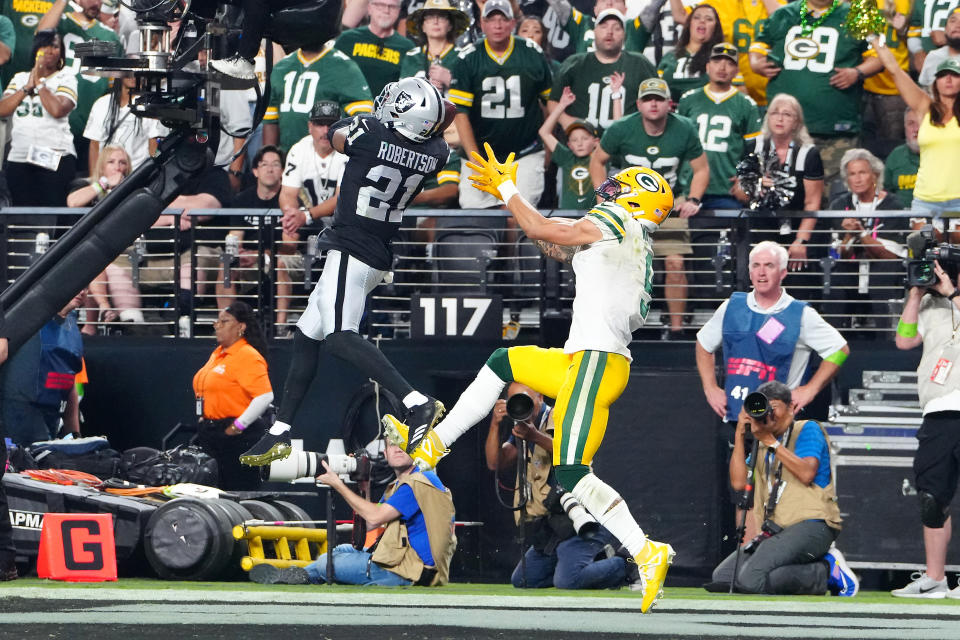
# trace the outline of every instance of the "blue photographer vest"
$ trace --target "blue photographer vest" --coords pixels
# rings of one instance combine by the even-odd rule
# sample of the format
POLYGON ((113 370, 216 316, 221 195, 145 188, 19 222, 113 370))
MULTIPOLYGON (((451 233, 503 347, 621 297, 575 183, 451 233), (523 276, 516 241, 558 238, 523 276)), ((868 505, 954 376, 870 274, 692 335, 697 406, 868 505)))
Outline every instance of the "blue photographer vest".
POLYGON ((727 420, 733 422, 737 420, 743 401, 749 393, 764 382, 772 380, 786 382, 800 332, 802 316, 806 303, 794 299, 786 309, 774 314, 765 314, 752 311, 747 304, 747 292, 735 292, 730 299, 724 315, 722 331, 725 366, 725 390, 727 394, 727 420))

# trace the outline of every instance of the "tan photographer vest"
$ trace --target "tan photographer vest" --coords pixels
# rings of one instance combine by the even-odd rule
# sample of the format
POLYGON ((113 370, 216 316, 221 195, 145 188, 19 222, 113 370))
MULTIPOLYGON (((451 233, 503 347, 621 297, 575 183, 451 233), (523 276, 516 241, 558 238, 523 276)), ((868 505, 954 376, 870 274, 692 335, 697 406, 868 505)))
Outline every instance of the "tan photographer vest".
MULTIPOLYGON (((548 451, 532 443, 527 443, 530 450, 526 471, 526 476, 531 488, 531 496, 525 507, 526 517, 528 521, 548 515, 548 510, 545 506, 544 502, 551 489, 548 480, 552 466, 553 450, 548 451)), ((552 422, 548 419, 552 410, 547 412, 539 427, 540 431, 552 437, 553 433, 552 422)), ((519 504, 520 491, 516 490, 513 503, 515 507, 519 504)), ((519 524, 521 516, 520 510, 514 512, 515 523, 519 524)), ((520 454, 520 449, 518 445, 516 453, 520 454)))
MULTIPOLYGON (((841 530, 841 519, 834 486, 833 464, 831 459, 831 479, 829 484, 822 488, 814 483, 806 485, 778 461, 774 458, 768 484, 767 461, 767 447, 760 447, 756 468, 756 489, 754 499, 754 512, 759 524, 762 524, 765 509, 771 489, 770 483, 774 482, 777 466, 781 467, 781 481, 782 493, 771 518, 776 524, 784 528, 806 520, 823 520, 833 529, 841 530)), ((786 448, 793 452, 797 438, 807 420, 801 420, 794 423, 786 448)), ((823 434, 829 448, 830 440, 821 424, 817 423, 823 434)))
POLYGON ((960 365, 957 361, 960 354, 960 341, 954 337, 954 324, 960 321, 960 315, 956 312, 952 301, 938 295, 926 294, 921 301, 919 313, 923 320, 923 353, 917 369, 918 381, 918 394, 921 407, 925 407, 930 401, 960 389, 960 365), (942 385, 931 380, 941 360, 951 362, 946 374, 940 381, 942 385))
POLYGON ((408 485, 412 489, 425 521, 430 550, 436 566, 427 567, 409 542, 407 527, 399 518, 388 523, 378 541, 371 560, 381 567, 422 586, 438 586, 448 583, 450 563, 458 542, 454 532, 454 508, 451 491, 438 489, 421 473, 411 473, 400 478, 389 487, 384 495, 384 500, 394 494, 401 485, 408 485))

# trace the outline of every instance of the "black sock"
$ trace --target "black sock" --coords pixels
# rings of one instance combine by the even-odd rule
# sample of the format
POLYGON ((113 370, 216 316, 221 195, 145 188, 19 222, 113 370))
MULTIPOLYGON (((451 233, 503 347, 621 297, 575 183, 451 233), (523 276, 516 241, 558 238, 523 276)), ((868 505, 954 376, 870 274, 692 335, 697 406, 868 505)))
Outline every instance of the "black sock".
POLYGON ((354 365, 367 376, 375 380, 401 400, 415 389, 403 378, 392 364, 376 346, 353 331, 338 331, 327 336, 326 340, 329 350, 336 356, 354 365))
POLYGON ((297 327, 293 341, 293 356, 284 387, 282 399, 276 419, 287 424, 291 424, 294 416, 299 408, 306 393, 316 373, 321 342, 308 337, 297 327))

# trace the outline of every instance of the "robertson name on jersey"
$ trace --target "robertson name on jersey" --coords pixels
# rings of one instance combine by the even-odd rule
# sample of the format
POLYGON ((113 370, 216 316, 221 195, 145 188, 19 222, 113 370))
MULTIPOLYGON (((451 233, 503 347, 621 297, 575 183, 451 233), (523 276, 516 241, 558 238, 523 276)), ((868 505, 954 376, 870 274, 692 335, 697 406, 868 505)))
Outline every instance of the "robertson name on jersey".
POLYGON ((364 114, 337 122, 332 128, 348 127, 344 153, 349 157, 340 185, 340 192, 331 228, 321 236, 320 245, 329 249, 337 249, 352 255, 375 269, 390 270, 392 263, 391 242, 398 230, 406 207, 423 188, 425 178, 438 172, 448 160, 449 148, 442 136, 436 136, 421 144, 416 144, 390 130, 372 115, 364 114))

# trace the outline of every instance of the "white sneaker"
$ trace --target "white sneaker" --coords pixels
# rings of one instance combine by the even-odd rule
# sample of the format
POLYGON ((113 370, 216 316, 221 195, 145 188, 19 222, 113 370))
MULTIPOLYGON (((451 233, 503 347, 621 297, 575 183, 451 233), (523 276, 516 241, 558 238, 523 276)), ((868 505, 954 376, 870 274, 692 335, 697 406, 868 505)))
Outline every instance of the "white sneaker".
POLYGON ((946 598, 955 599, 960 599, 960 586, 959 586, 947 592, 946 598))
MULTIPOLYGON (((916 572, 911 575, 912 582, 900 589, 892 590, 891 594, 896 597, 919 598, 942 599, 946 597, 948 593, 947 579, 945 578, 939 581, 932 579, 925 573, 916 572)), ((960 592, 959 594, 956 597, 960 598, 960 592)))
POLYGON ((256 82, 256 77, 255 68, 253 63, 238 55, 235 55, 228 58, 214 60, 209 63, 211 68, 224 75, 246 82, 256 82))

